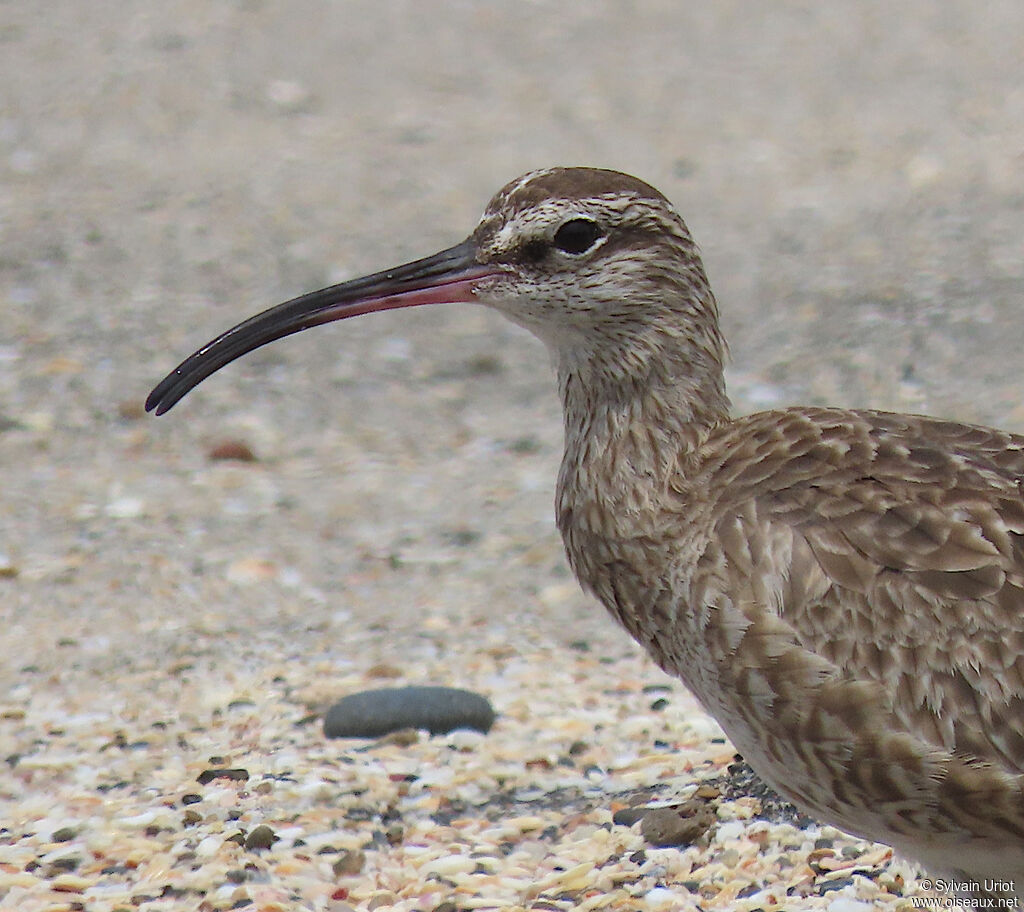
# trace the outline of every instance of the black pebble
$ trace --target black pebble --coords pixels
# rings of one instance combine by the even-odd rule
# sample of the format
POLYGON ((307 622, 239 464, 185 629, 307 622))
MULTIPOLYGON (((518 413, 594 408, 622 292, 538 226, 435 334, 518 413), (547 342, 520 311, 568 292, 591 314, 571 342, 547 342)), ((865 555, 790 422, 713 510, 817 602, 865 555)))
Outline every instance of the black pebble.
POLYGON ((645 806, 621 808, 618 811, 614 812, 612 820, 615 825, 630 827, 645 816, 651 808, 645 806))
POLYGON ((494 722, 495 713, 489 701, 481 695, 461 689, 435 686, 412 686, 401 688, 390 688, 359 692, 345 697, 329 708, 324 720, 324 734, 330 738, 350 737, 377 738, 402 729, 422 729, 434 734, 443 734, 459 729, 470 729, 487 733, 494 722))
POLYGON ((238 781, 246 781, 249 777, 248 771, 240 768, 236 769, 224 768, 209 768, 200 773, 196 780, 204 786, 215 779, 221 778, 238 781))

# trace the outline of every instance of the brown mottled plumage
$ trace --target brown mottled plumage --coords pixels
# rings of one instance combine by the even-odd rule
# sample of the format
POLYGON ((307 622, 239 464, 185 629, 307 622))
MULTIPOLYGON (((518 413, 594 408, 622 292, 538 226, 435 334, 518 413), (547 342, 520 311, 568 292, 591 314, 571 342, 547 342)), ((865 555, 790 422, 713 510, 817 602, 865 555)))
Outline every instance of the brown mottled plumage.
POLYGON ((825 408, 790 408, 731 420, 722 373, 724 350, 715 303, 696 249, 682 220, 662 194, 633 177, 609 171, 577 168, 531 172, 497 193, 470 239, 431 258, 305 296, 253 317, 194 354, 153 391, 146 407, 163 412, 210 373, 252 348, 313 325, 365 312, 442 301, 475 301, 497 309, 544 340, 553 357, 565 414, 565 453, 557 485, 556 518, 575 574, 665 669, 685 681, 759 774, 806 812, 858 835, 889 843, 934 871, 962 881, 1015 880, 1014 896, 1024 897, 1024 436, 924 417, 825 408))

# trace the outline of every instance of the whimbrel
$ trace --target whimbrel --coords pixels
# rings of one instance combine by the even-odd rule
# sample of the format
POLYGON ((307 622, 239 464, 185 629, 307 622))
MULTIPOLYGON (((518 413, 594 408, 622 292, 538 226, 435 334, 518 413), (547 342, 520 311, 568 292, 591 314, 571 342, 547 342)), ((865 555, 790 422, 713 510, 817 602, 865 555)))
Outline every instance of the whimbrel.
POLYGON ((1024 436, 927 417, 835 408, 789 408, 731 419, 723 378, 724 345, 714 298, 689 230, 668 200, 651 186, 621 173, 582 167, 530 172, 499 191, 469 239, 436 255, 296 298, 233 327, 188 358, 153 390, 145 407, 161 414, 217 369, 259 346, 309 327, 369 312, 439 302, 476 302, 495 309, 541 338, 552 354, 564 411, 565 451, 557 483, 556 514, 570 564, 577 577, 665 670, 683 680, 761 777, 808 814, 857 835, 887 843, 957 884, 964 895, 983 896, 993 880, 1013 883, 998 894, 1024 897, 1024 436))

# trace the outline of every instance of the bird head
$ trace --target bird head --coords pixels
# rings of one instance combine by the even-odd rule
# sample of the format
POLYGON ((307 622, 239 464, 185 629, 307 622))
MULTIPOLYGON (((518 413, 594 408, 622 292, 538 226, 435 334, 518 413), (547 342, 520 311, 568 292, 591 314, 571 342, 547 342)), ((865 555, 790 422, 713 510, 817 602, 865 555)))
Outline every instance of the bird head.
POLYGON ((366 313, 434 303, 476 302, 493 308, 545 341, 560 369, 641 373, 672 348, 708 349, 720 364, 722 351, 714 302, 696 248, 682 219, 662 194, 636 178, 614 171, 585 168, 555 168, 531 172, 503 187, 490 202, 477 228, 465 241, 432 256, 313 292, 274 307, 233 327, 191 355, 154 388, 145 406, 161 415, 210 374, 248 352, 302 329, 366 313))

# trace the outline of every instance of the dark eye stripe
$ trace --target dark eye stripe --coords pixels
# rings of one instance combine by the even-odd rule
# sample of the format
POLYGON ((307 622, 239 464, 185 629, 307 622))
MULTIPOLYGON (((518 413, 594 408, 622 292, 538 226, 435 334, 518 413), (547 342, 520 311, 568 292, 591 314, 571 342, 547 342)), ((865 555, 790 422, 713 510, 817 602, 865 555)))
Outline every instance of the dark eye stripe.
POLYGON ((522 260, 529 263, 539 263, 545 258, 549 251, 549 247, 546 241, 541 239, 532 239, 522 244, 519 248, 519 254, 522 260))

